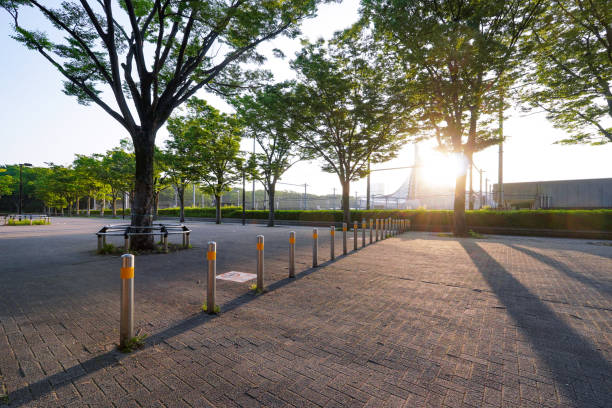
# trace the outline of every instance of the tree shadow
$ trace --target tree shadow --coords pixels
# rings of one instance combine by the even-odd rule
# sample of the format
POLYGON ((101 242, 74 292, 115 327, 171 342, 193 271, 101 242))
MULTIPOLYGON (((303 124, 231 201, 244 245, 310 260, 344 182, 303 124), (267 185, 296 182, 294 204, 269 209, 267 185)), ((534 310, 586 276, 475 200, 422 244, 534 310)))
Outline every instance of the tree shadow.
POLYGON ((601 404, 612 403, 609 379, 612 372, 612 365, 592 344, 559 318, 553 311, 534 295, 497 261, 475 242, 468 240, 458 240, 496 296, 501 301, 521 332, 527 337, 533 350, 547 367, 563 395, 580 405, 590 402, 601 404), (590 384, 592 392, 586 391, 583 385, 586 380, 590 384))
MULTIPOLYGON (((94 357, 68 368, 61 372, 46 377, 8 393, 9 406, 27 404, 43 397, 65 384, 115 365, 129 355, 113 350, 94 357)), ((203 313, 199 313, 146 338, 144 346, 137 352, 147 349, 168 339, 189 331, 210 321, 221 315, 210 315, 203 313)), ((321 268, 332 264, 341 260, 352 253, 350 252, 346 255, 341 255, 332 260, 321 262, 316 268, 310 268, 296 274, 294 278, 285 278, 274 282, 266 286, 266 292, 273 292, 302 279, 312 274, 321 268)), ((252 292, 247 292, 221 305, 221 314, 230 312, 262 295, 258 295, 252 292)))
POLYGON ((549 266, 555 270, 560 272, 571 278, 591 287, 607 297, 612 297, 612 286, 606 283, 574 271, 564 263, 529 249, 510 244, 505 244, 509 247, 525 254, 549 266))

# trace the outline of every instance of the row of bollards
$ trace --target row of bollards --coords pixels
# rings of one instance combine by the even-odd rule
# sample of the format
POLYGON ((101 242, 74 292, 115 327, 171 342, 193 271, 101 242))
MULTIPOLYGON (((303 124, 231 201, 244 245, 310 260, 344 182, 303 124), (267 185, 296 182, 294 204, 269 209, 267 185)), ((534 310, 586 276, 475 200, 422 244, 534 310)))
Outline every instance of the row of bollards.
MULTIPOLYGON (((120 347, 125 347, 134 336, 134 254, 124 254, 121 258, 121 269, 120 274, 122 283, 121 288, 120 338, 120 347)), ((369 244, 388 237, 397 235, 406 231, 410 228, 410 220, 387 218, 389 219, 370 219, 368 224, 364 219, 361 223, 362 235, 362 248, 366 246, 366 229, 369 224, 369 244)), ((218 313, 219 309, 216 304, 216 242, 209 241, 207 251, 207 286, 206 311, 210 314, 218 313)), ((259 292, 264 290, 264 235, 257 235, 257 254, 257 281, 255 289, 259 292)), ((296 233, 292 230, 289 234, 289 278, 295 278, 295 255, 296 233)), ((312 233, 313 240, 312 267, 318 267, 318 229, 314 228, 312 233)), ((330 258, 335 260, 335 227, 331 225, 330 230, 331 239, 330 252, 330 258)), ((347 255, 347 223, 342 223, 343 239, 343 254, 347 255)), ((353 227, 354 251, 358 246, 358 222, 354 221, 353 227)), ((189 246, 189 239, 188 234, 183 244, 189 246)), ((163 239, 164 244, 167 245, 167 239, 163 239)), ((130 243, 126 242, 127 249, 130 243)))

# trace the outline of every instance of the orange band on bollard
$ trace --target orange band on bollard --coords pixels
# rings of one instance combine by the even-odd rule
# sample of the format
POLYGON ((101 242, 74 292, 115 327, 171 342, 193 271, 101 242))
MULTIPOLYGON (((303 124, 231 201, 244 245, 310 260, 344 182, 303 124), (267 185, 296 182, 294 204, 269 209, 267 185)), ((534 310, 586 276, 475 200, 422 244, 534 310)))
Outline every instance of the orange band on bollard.
POLYGON ((207 260, 216 260, 216 252, 207 252, 207 260))
POLYGON ((335 235, 335 231, 333 230, 330 231, 330 232, 332 236, 335 235))
POLYGON ((258 243, 256 244, 257 246, 257 250, 261 251, 264 250, 264 244, 262 243, 258 243))
POLYGON ((347 227, 343 227, 342 231, 343 229, 343 231, 347 231, 347 227))
POLYGON ((313 239, 314 239, 318 238, 318 234, 317 233, 313 233, 313 239))
POLYGON ((295 244, 295 239, 294 237, 290 237, 289 239, 289 243, 291 244, 295 244))
POLYGON ((123 268, 123 266, 120 271, 121 271, 121 279, 133 279, 134 277, 134 267, 127 267, 123 268))

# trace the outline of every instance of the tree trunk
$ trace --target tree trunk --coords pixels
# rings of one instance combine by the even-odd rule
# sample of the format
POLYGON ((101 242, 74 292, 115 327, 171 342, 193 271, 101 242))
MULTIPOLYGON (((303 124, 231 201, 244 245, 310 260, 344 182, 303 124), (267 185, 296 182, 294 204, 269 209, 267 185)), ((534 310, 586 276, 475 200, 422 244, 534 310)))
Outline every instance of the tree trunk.
POLYGON ((154 201, 154 208, 155 210, 154 215, 154 219, 158 219, 159 215, 159 197, 161 192, 160 191, 156 191, 158 192, 155 192, 154 201))
POLYGON ((104 215, 106 200, 104 196, 103 198, 100 205, 100 213, 99 213, 101 217, 104 217, 104 215))
POLYGON ((465 215, 465 203, 466 181, 467 175, 464 171, 456 180, 454 203, 453 224, 454 222, 453 230, 454 236, 467 236, 467 227, 465 215))
MULTIPOLYGON (((141 129, 132 135, 134 147, 136 167, 133 200, 131 211, 131 226, 138 232, 149 232, 149 229, 141 229, 137 227, 148 227, 152 225, 153 219, 152 211, 153 207, 154 186, 153 182, 154 176, 154 159, 155 137, 156 132, 152 130, 141 129)), ((131 243, 132 249, 139 250, 153 249, 155 245, 153 235, 136 235, 132 237, 131 243)))
POLYGON ((112 201, 112 216, 115 217, 116 217, 116 200, 117 200, 115 196, 113 196, 112 201))
POLYGON ((76 199, 76 205, 75 203, 76 209, 75 207, 76 213, 76 215, 79 216, 80 214, 80 199, 78 196, 76 199))
POLYGON ((350 210, 350 182, 341 181, 342 189, 342 204, 343 218, 343 222, 347 223, 347 226, 349 226, 351 221, 350 210))
POLYGON ((216 224, 221 224, 221 218, 222 220, 221 213, 221 196, 219 195, 214 195, 215 200, 216 212, 216 224))
POLYGON ((185 221, 184 214, 184 196, 185 188, 184 186, 182 187, 178 187, 177 189, 179 201, 180 210, 179 213, 180 218, 180 222, 184 222, 185 221))
POLYGON ((269 212, 268 221, 267 227, 274 227, 275 217, 275 200, 274 202, 275 194, 275 185, 271 183, 268 187, 269 212))
POLYGON ((89 217, 91 214, 91 196, 88 196, 87 199, 87 216, 89 217))

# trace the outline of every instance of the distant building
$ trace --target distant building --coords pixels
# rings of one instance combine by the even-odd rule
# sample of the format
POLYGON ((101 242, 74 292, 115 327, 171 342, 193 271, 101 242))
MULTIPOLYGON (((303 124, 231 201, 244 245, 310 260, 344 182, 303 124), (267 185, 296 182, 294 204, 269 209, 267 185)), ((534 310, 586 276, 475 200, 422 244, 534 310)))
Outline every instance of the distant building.
MULTIPOLYGON (((612 178, 568 180, 510 183, 503 183, 504 204, 508 208, 554 209, 585 209, 612 208, 612 178)), ((493 184, 493 198, 497 199, 499 192, 498 184, 493 184)))

